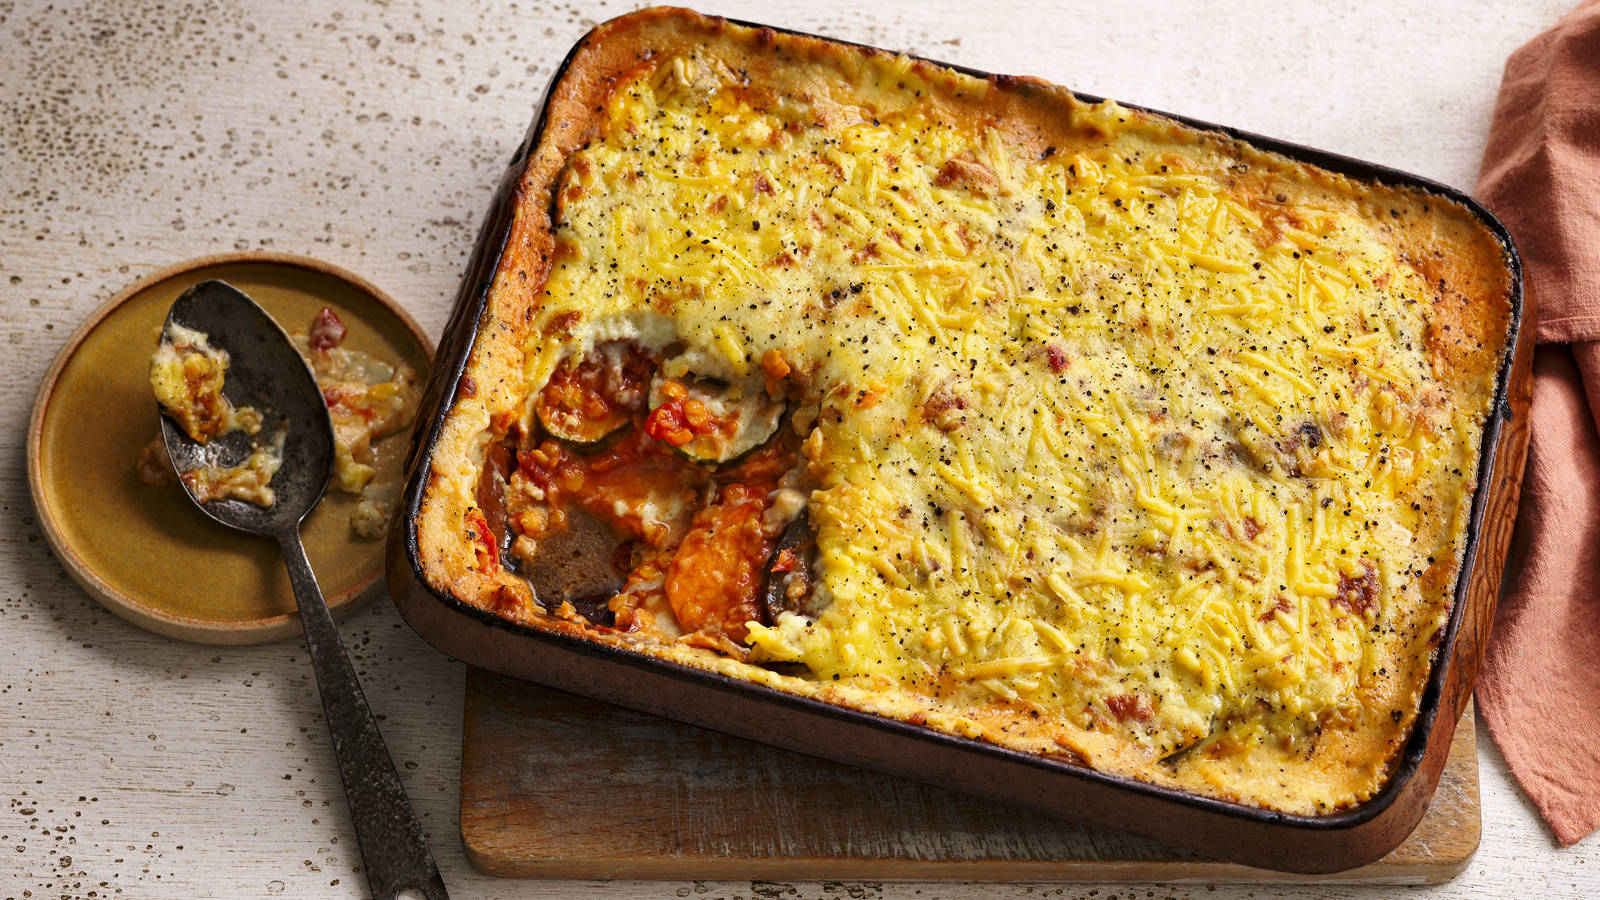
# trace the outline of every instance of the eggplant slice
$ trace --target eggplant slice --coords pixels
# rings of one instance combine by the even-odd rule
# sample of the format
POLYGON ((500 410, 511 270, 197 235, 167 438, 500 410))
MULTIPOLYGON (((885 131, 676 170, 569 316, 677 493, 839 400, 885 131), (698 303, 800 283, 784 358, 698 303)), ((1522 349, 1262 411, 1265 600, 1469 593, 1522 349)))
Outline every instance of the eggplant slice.
POLYGON ((621 541, 607 525, 585 511, 573 509, 567 512, 565 529, 539 537, 536 559, 521 567, 521 574, 531 585, 540 604, 550 610, 563 601, 569 602, 584 617, 597 624, 609 626, 614 621, 607 602, 625 585, 625 577, 618 572, 613 561, 621 541))
POLYGON ((480 476, 475 495, 477 505, 483 512, 491 534, 503 559, 507 556, 513 536, 510 532, 505 504, 505 495, 508 479, 515 464, 514 449, 505 442, 493 442, 487 450, 485 466, 480 476))
POLYGON ((804 508, 787 526, 781 534, 763 570, 763 583, 757 598, 763 624, 772 625, 778 613, 785 611, 815 617, 822 611, 815 588, 816 579, 814 570, 816 549, 815 536, 809 524, 809 510, 804 508))
POLYGON ((731 384, 715 379, 690 377, 675 379, 658 376, 651 383, 649 399, 651 412, 647 427, 652 435, 661 439, 695 462, 724 466, 736 462, 763 445, 779 430, 786 407, 785 401, 771 398, 760 382, 751 381, 731 384))

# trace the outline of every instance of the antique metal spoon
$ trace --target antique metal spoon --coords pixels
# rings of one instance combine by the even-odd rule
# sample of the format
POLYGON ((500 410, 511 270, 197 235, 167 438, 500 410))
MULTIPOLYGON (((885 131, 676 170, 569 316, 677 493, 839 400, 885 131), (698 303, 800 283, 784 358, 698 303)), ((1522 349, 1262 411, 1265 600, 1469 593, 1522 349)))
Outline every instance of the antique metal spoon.
MULTIPOLYGON (((269 482, 276 500, 265 507, 233 498, 199 502, 186 482, 185 489, 203 513, 223 525, 279 541, 294 592, 371 893, 378 900, 393 900, 406 891, 434 900, 447 900, 445 886, 344 648, 299 538, 300 524, 324 495, 332 469, 334 441, 328 409, 312 372, 280 326, 248 296, 222 281, 207 281, 190 288, 173 303, 166 322, 204 333, 212 345, 230 355, 223 393, 235 406, 252 406, 264 416, 257 441, 285 429, 281 465, 269 482)), ((175 468, 181 473, 205 465, 235 465, 250 452, 251 437, 237 430, 197 444, 168 415, 161 415, 162 437, 175 468)))

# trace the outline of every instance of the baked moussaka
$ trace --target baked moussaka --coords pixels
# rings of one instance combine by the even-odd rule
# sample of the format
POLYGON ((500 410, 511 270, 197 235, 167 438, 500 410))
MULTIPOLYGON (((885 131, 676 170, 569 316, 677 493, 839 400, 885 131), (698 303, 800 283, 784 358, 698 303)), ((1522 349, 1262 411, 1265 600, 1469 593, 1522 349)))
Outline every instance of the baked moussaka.
POLYGON ((577 50, 552 90, 543 131, 516 188, 514 214, 466 363, 435 436, 414 528, 420 570, 432 589, 511 621, 1125 777, 1273 810, 1318 815, 1355 806, 1383 786, 1413 725, 1461 566, 1483 437, 1513 323, 1509 252, 1471 209, 1434 193, 1348 178, 1219 134, 1028 79, 983 79, 901 56, 661 9, 601 25, 577 50))

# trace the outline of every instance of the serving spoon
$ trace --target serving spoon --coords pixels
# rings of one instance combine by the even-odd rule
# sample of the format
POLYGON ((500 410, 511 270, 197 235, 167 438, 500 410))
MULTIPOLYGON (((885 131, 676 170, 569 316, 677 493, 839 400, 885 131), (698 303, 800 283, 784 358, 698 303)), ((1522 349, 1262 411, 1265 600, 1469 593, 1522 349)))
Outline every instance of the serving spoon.
MULTIPOLYGON (((177 325, 204 333, 213 347, 226 350, 230 358, 222 393, 236 406, 253 406, 264 416, 258 439, 285 429, 281 465, 269 483, 276 501, 265 507, 233 498, 201 502, 186 482, 185 491, 206 516, 233 529, 274 539, 279 543, 293 588, 371 894, 377 900, 394 900, 406 892, 432 900, 448 900, 446 888, 345 650, 300 540, 300 524, 322 498, 330 478, 334 449, 333 430, 324 398, 310 369, 279 325, 248 296, 220 280, 195 284, 172 304, 161 339, 167 342, 170 326, 177 325)), ((194 441, 166 414, 160 416, 163 440, 176 471, 185 472, 206 465, 235 464, 250 452, 251 437, 239 431, 225 433, 203 445, 194 441)))

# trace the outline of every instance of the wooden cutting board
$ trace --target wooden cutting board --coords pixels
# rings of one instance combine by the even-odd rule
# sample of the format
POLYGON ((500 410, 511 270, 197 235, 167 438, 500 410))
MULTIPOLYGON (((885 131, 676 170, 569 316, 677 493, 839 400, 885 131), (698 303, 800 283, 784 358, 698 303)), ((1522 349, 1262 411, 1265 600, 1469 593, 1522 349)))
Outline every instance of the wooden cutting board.
POLYGON ((1373 865, 1331 876, 1290 875, 1225 863, 1121 833, 1072 825, 1033 812, 988 803, 920 784, 797 754, 469 668, 463 729, 461 833, 470 861, 486 874, 515 877, 651 879, 1137 881, 1438 883, 1461 872, 1478 846, 1481 830, 1475 734, 1471 705, 1461 719, 1438 792, 1416 832, 1403 845, 1373 865))

